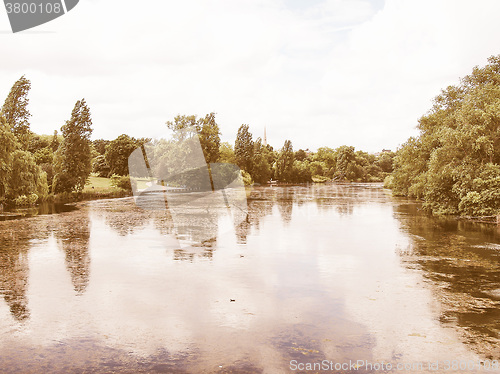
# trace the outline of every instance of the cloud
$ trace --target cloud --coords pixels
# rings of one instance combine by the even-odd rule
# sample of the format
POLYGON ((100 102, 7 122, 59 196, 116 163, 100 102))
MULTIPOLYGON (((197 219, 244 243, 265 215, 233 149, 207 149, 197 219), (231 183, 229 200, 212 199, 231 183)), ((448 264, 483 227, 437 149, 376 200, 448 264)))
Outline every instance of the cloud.
MULTIPOLYGON (((243 123, 249 123, 255 137, 261 136, 266 125, 269 142, 279 148, 287 137, 299 148, 351 144, 369 151, 395 147, 415 132, 416 120, 430 108, 432 98, 446 85, 456 83, 476 65, 485 64, 488 56, 496 53, 500 32, 495 26, 500 4, 494 1, 481 0, 473 6, 464 1, 395 1, 331 0, 304 2, 289 0, 253 1, 193 0, 175 3, 153 0, 139 5, 133 1, 87 0, 66 15, 29 33, 0 34, 3 53, 0 74, 0 97, 5 97, 14 81, 25 73, 32 82, 30 108, 33 114, 32 127, 36 132, 50 133, 67 120, 75 101, 85 96, 91 108, 94 121, 94 137, 114 138, 123 132, 138 136, 161 136, 165 128, 163 123, 178 114, 204 114, 215 110, 225 140, 233 141, 238 127, 243 123)), ((0 19, 0 29, 8 29, 6 16, 0 19)))

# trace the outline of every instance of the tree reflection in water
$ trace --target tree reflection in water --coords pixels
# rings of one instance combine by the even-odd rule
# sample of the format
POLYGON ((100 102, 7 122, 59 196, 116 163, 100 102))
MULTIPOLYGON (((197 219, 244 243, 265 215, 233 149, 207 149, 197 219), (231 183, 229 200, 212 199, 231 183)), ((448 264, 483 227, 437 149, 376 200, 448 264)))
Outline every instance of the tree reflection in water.
POLYGON ((16 320, 21 321, 27 320, 30 314, 28 306, 27 294, 29 275, 29 269, 28 252, 33 239, 47 238, 47 229, 42 223, 35 219, 24 219, 22 220, 4 221, 0 223, 0 294, 8 305, 12 315, 16 320))
POLYGON ((427 215, 417 203, 401 199, 394 207, 395 215, 413 239, 410 247, 401 251, 400 255, 406 266, 421 269, 441 304, 441 313, 440 320, 442 324, 456 328, 463 339, 479 354, 485 354, 490 358, 500 359, 500 287, 500 234, 495 226, 491 225, 461 221, 448 217, 435 217, 427 215))

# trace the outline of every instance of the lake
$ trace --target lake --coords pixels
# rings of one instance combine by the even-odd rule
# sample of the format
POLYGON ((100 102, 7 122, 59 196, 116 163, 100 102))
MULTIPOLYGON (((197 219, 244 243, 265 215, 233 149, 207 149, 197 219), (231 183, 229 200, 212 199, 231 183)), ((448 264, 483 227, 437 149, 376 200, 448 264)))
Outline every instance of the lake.
POLYGON ((498 372, 500 316, 500 230, 497 226, 428 216, 414 200, 393 197, 378 184, 333 184, 323 185, 254 188, 247 201, 247 216, 237 220, 225 211, 212 213, 208 220, 176 226, 169 212, 144 210, 136 206, 133 198, 93 201, 78 204, 78 209, 60 209, 25 219, 0 221, 0 369, 6 373, 177 373, 410 372, 498 372))

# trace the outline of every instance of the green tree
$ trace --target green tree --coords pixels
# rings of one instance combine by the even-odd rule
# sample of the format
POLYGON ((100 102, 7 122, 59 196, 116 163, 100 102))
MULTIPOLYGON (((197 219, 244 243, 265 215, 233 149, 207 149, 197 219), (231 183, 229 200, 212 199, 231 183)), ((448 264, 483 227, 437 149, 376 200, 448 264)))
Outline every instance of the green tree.
POLYGON ((56 152, 61 142, 58 136, 58 134, 57 130, 54 130, 54 133, 51 140, 50 147, 54 153, 55 152, 56 152))
POLYGON ((306 153, 303 149, 299 149, 299 150, 295 152, 295 160, 302 161, 303 161, 307 158, 307 154, 306 153))
POLYGON ((18 149, 13 152, 12 157, 12 166, 11 166, 8 178, 9 178, 7 192, 7 197, 11 200, 13 200, 20 196, 25 196, 36 195, 35 201, 38 199, 44 199, 48 193, 47 176, 35 162, 33 155, 29 152, 18 149))
POLYGON ((290 140, 285 140, 284 144, 278 156, 277 160, 275 164, 275 176, 277 180, 284 182, 292 182, 293 175, 294 155, 292 143, 290 140))
POLYGON ((106 148, 105 157, 106 162, 110 169, 109 175, 115 174, 122 176, 129 174, 128 165, 128 159, 131 153, 142 144, 136 139, 125 134, 122 134, 114 140, 110 142, 106 148))
POLYGON ((91 170, 91 143, 90 138, 92 131, 92 123, 90 110, 84 99, 77 101, 72 112, 71 117, 61 129, 64 139, 60 145, 55 155, 55 175, 53 185, 53 189, 55 193, 63 192, 80 191, 84 188, 86 181, 90 174, 91 170))
POLYGON ((7 188, 8 190, 9 176, 12 166, 12 161, 13 153, 18 146, 17 142, 15 137, 11 131, 10 127, 6 120, 4 116, 0 114, 0 204, 5 198, 7 188))
POLYGON ((236 159, 235 154, 233 148, 231 144, 227 142, 222 142, 219 148, 219 161, 225 163, 229 163, 236 164, 236 159))
POLYGON ((111 170, 108 164, 104 155, 99 155, 92 160, 92 172, 97 174, 100 177, 108 177, 110 174, 110 170, 111 170))
POLYGON ((336 159, 336 170, 335 177, 338 179, 348 179, 348 177, 352 177, 353 173, 352 166, 350 169, 350 165, 354 162, 355 158, 354 147, 344 145, 337 148, 336 151, 337 156, 336 159))
POLYGON ((197 122, 197 128, 198 134, 200 141, 201 146, 207 163, 214 163, 219 160, 220 152, 219 148, 221 143, 220 136, 220 132, 219 127, 215 120, 215 113, 209 113, 204 118, 200 118, 197 122))
POLYGON ((94 148, 100 155, 104 155, 106 151, 106 147, 110 144, 110 141, 108 140, 101 139, 97 139, 92 142, 94 148))
POLYGON ((256 182, 262 184, 267 183, 270 179, 272 174, 271 167, 268 162, 268 156, 269 150, 264 145, 263 147, 261 138, 257 138, 257 139, 254 143, 254 147, 253 154, 254 154, 251 173, 252 179, 256 182))
POLYGON ((11 130, 18 140, 22 148, 26 150, 28 147, 31 135, 29 119, 31 115, 28 109, 29 100, 27 96, 31 87, 31 82, 23 75, 12 87, 5 101, 1 111, 11 128, 11 130))
POLYGON ((488 59, 488 64, 483 68, 475 67, 471 74, 462 79, 460 85, 447 87, 434 100, 433 108, 419 120, 419 138, 411 138, 398 150, 394 160, 394 170, 391 185, 395 194, 414 196, 423 200, 425 207, 437 214, 479 214, 500 212, 495 191, 500 161, 500 55, 488 59))
POLYGON ((252 139, 252 135, 249 131, 249 125, 244 124, 239 127, 236 138, 234 150, 237 164, 240 168, 248 172, 252 170, 253 163, 254 143, 252 139))

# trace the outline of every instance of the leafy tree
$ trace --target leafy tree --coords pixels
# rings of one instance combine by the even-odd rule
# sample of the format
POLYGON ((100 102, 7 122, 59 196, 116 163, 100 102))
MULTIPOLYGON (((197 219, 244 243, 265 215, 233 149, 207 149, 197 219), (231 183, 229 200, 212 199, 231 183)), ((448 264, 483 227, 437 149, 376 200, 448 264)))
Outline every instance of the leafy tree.
POLYGON ((51 140, 50 147, 54 153, 55 152, 56 152, 61 142, 61 140, 59 139, 57 130, 54 130, 54 133, 51 140))
POLYGON ((10 126, 13 133, 16 137, 23 148, 23 149, 27 149, 31 135, 29 119, 31 115, 27 107, 29 102, 27 96, 31 87, 31 82, 23 75, 12 87, 5 101, 1 111, 7 122, 10 126))
POLYGON ((7 197, 12 200, 13 200, 20 196, 27 196, 35 194, 36 196, 35 200, 39 198, 44 199, 48 194, 47 178, 46 173, 42 171, 38 165, 36 165, 33 155, 29 152, 17 149, 12 153, 12 165, 9 172, 8 179, 7 197))
POLYGON ((488 59, 488 63, 484 68, 475 67, 471 74, 462 79, 460 85, 447 87, 435 99, 432 109, 419 120, 419 138, 411 138, 398 151, 394 159, 394 170, 391 185, 395 194, 414 196, 423 200, 425 207, 437 214, 498 214, 499 209, 497 189, 498 166, 500 162, 500 55, 488 59))
POLYGON ((295 160, 293 164, 291 181, 293 182, 300 183, 307 183, 312 181, 312 175, 309 161, 305 160, 303 161, 295 160))
POLYGON ((131 153, 142 144, 136 139, 125 134, 122 134, 117 138, 109 143, 110 144, 106 147, 105 158, 107 165, 109 165, 110 170, 109 174, 114 174, 122 176, 129 174, 128 165, 128 159, 131 153))
POLYGON ((53 162, 53 152, 51 148, 49 147, 45 147, 47 148, 42 148, 38 150, 33 154, 35 161, 37 165, 46 164, 52 164, 53 162))
POLYGON ((376 165, 379 166, 382 171, 386 173, 391 173, 393 170, 393 161, 395 154, 394 152, 382 152, 378 157, 376 161, 376 165))
POLYGON ((236 164, 236 160, 235 155, 233 148, 230 143, 226 142, 222 142, 219 148, 219 160, 220 162, 236 164))
POLYGON ((279 181, 286 182, 292 182, 293 176, 294 153, 292 144, 290 140, 285 140, 284 144, 278 156, 278 158, 275 164, 275 176, 279 181))
POLYGON ((339 179, 347 179, 349 172, 349 177, 353 178, 353 169, 348 167, 355 161, 354 147, 350 146, 344 146, 339 147, 336 151, 337 156, 336 159, 336 171, 335 176, 339 179))
POLYGON ((6 191, 8 189, 9 177, 10 172, 12 167, 12 161, 13 153, 18 146, 15 136, 12 133, 9 125, 3 115, 0 115, 0 202, 5 199, 6 191))
POLYGON ((109 145, 111 141, 102 139, 97 139, 92 142, 94 148, 99 154, 100 155, 104 155, 106 151, 106 147, 109 145))
POLYGON ((252 135, 249 131, 249 125, 244 124, 239 127, 236 138, 234 150, 237 164, 240 168, 248 172, 252 170, 253 163, 254 143, 253 145, 252 135))
POLYGON ((219 160, 220 152, 219 148, 221 143, 220 136, 220 131, 218 126, 215 120, 215 113, 209 113, 204 118, 200 118, 197 122, 197 129, 200 141, 201 146, 207 163, 214 163, 219 160))
POLYGON ((253 180, 258 183, 262 184, 267 183, 270 179, 272 174, 271 167, 268 162, 268 156, 269 150, 264 145, 263 147, 261 138, 257 138, 257 139, 254 143, 254 148, 253 152, 254 156, 253 161, 251 175, 253 180))
POLYGON ((173 131, 175 140, 182 141, 195 135, 199 134, 199 124, 197 120, 196 115, 188 115, 190 116, 182 115, 177 115, 174 119, 174 121, 167 121, 166 123, 168 128, 173 131))
POLYGON ((301 149, 299 149, 299 150, 295 152, 295 160, 302 161, 304 161, 307 157, 307 155, 305 151, 301 149))
POLYGON ((63 192, 80 191, 84 188, 86 181, 90 174, 91 170, 91 143, 90 138, 92 131, 92 123, 90 110, 84 99, 77 101, 72 112, 71 117, 61 129, 64 139, 60 145, 55 155, 55 175, 53 185, 54 192, 58 193, 63 192))
POLYGON ((108 164, 104 155, 100 155, 96 157, 95 157, 92 162, 92 172, 97 174, 100 177, 108 177, 110 174, 110 170, 111 170, 108 164))

